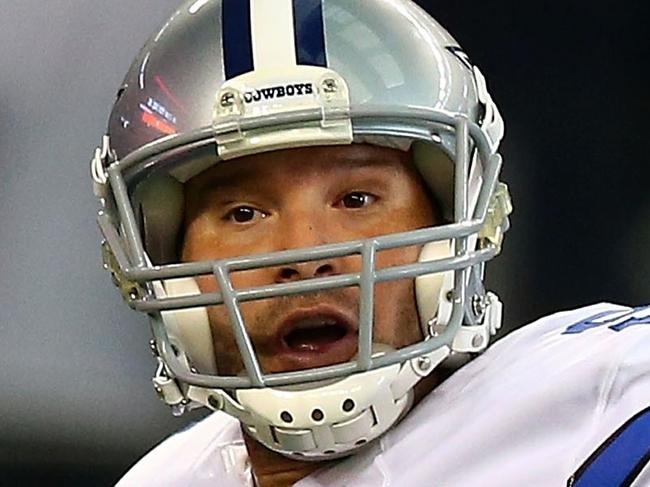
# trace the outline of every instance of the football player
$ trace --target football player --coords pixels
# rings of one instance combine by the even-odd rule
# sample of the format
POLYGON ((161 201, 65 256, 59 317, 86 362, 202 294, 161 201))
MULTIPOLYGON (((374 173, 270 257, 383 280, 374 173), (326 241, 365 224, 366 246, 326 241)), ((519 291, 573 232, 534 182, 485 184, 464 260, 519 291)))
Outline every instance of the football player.
POLYGON ((157 368, 152 384, 176 415, 204 405, 216 413, 158 446, 121 479, 119 486, 460 486, 650 486, 650 309, 601 304, 544 318, 517 331, 484 352, 502 322, 500 298, 484 288, 485 264, 500 252, 512 208, 507 187, 499 178, 502 162, 498 149, 505 127, 480 70, 440 25, 410 0, 194 0, 183 4, 143 48, 119 89, 107 133, 92 162, 93 187, 100 202, 99 223, 103 237, 104 263, 129 305, 150 317, 157 368))

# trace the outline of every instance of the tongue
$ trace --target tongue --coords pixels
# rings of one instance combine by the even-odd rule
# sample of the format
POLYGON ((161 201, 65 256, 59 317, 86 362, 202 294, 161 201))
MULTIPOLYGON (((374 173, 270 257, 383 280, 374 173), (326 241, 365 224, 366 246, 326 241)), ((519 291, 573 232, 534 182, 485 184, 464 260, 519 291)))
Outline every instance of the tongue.
POLYGON ((323 347, 337 341, 345 336, 345 331, 341 327, 333 326, 327 326, 323 327, 298 329, 291 332, 285 339, 288 346, 292 349, 298 351, 318 351, 323 347))

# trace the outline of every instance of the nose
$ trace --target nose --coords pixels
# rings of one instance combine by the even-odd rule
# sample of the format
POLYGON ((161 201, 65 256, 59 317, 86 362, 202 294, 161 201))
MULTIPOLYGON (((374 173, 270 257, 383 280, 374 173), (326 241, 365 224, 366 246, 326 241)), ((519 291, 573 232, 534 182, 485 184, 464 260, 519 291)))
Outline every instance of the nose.
POLYGON ((294 264, 285 265, 280 267, 276 270, 275 282, 279 284, 307 279, 331 276, 340 273, 334 261, 317 261, 313 262, 305 262, 294 264))
MULTIPOLYGON (((295 204, 285 210, 282 220, 283 224, 276 236, 276 250, 304 249, 329 243, 332 239, 332 229, 321 211, 320 200, 315 204, 308 196, 314 193, 307 191, 300 194, 300 199, 296 198, 295 204)), ((316 261, 300 262, 282 265, 274 269, 274 280, 277 284, 309 279, 326 277, 342 273, 341 272, 339 259, 326 259, 316 261)))

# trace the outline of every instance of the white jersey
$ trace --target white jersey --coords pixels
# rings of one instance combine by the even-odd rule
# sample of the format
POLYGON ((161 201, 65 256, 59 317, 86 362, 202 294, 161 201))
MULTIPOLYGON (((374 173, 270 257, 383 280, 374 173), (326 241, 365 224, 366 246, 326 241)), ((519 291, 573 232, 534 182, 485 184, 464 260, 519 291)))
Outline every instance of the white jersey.
MULTIPOLYGON (((607 304, 602 304, 546 317, 507 336, 475 360, 460 369, 427 396, 406 418, 365 451, 297 482, 297 487, 392 487, 415 486, 466 487, 470 486, 529 487, 571 486, 576 487, 650 487, 650 307, 633 309, 607 304)), ((240 487, 253 485, 249 465, 238 422, 222 413, 215 413, 186 431, 176 434, 151 451, 118 483, 118 487, 145 486, 240 487)))

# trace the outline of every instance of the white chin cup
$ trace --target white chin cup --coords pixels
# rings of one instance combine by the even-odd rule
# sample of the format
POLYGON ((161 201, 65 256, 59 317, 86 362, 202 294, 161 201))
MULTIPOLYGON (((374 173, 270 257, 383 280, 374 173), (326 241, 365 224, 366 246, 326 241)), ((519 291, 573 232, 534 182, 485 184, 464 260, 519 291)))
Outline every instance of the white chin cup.
POLYGON ((413 387, 449 355, 449 348, 443 347, 424 356, 403 363, 353 375, 340 380, 327 381, 291 387, 238 390, 235 394, 235 398, 220 396, 226 401, 234 403, 229 409, 233 411, 242 410, 248 413, 239 417, 248 434, 270 449, 289 457, 317 461, 349 455, 385 433, 407 413, 413 402, 413 387))

